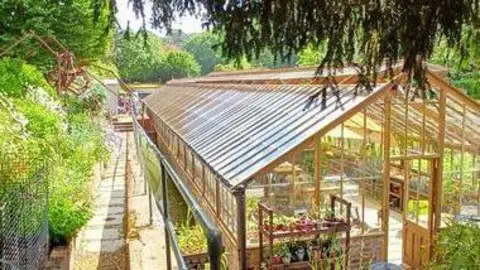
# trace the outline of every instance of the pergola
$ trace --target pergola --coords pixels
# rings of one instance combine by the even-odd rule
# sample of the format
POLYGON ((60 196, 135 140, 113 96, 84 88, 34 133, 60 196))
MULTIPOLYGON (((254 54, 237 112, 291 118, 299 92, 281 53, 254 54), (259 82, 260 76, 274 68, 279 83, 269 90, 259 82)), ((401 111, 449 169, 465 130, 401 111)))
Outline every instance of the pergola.
POLYGON ((352 218, 352 246, 349 250, 348 264, 354 269, 365 260, 370 262, 392 260, 390 220, 395 216, 402 222, 403 242, 400 261, 416 268, 426 261, 432 253, 436 235, 446 219, 473 215, 480 216, 480 192, 478 155, 480 151, 480 104, 443 80, 437 71, 445 71, 432 65, 427 77, 432 87, 426 99, 413 96, 414 90, 404 85, 404 78, 398 69, 392 82, 380 75, 375 87, 369 91, 356 89, 358 77, 353 67, 338 70, 333 77, 337 83, 337 88, 324 85, 332 76, 317 75, 314 69, 219 73, 205 77, 172 81, 145 98, 143 104, 145 129, 151 131, 159 149, 169 158, 211 218, 215 220, 224 233, 224 244, 232 269, 258 268, 264 259, 258 249, 259 242, 263 241, 257 221, 256 203, 266 203, 280 215, 292 216, 302 213, 318 215, 330 206, 326 199, 331 194, 351 204, 357 214, 347 213, 341 208, 339 215, 352 218))

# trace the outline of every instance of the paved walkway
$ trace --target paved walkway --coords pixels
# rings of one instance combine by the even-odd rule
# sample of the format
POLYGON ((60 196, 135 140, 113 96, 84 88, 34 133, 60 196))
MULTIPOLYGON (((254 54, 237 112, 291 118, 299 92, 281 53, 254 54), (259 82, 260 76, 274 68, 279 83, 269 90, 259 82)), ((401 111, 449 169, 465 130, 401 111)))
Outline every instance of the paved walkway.
POLYGON ((78 235, 75 245, 74 264, 74 269, 83 270, 88 270, 99 269, 103 270, 126 269, 126 245, 124 229, 124 221, 126 205, 125 175, 126 157, 126 133, 121 134, 117 134, 121 139, 117 149, 113 154, 102 179, 100 180, 96 189, 94 208, 94 216, 78 235))
MULTIPOLYGON (((163 223, 159 212, 152 200, 152 222, 150 225, 149 202, 148 190, 145 187, 144 177, 142 173, 139 161, 136 154, 134 139, 132 134, 129 141, 129 158, 133 173, 129 188, 129 217, 133 226, 129 233, 129 240, 130 269, 135 270, 162 270, 166 269, 165 235, 163 229, 163 223)), ((175 264, 172 265, 176 269, 175 264)), ((175 257, 172 254, 172 259, 175 257)))

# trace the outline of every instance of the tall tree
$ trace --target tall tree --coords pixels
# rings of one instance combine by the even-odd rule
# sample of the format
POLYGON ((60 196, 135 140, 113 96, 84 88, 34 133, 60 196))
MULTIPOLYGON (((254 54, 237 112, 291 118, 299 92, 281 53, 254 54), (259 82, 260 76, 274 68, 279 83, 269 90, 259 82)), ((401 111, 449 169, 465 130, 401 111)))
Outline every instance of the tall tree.
POLYGON ((205 75, 211 72, 217 64, 223 63, 223 61, 219 47, 218 50, 214 47, 219 45, 222 39, 217 35, 213 33, 208 31, 203 33, 195 34, 187 38, 183 46, 185 50, 189 52, 194 56, 196 60, 201 66, 201 74, 205 75))
MULTIPOLYGON (((431 55, 436 41, 440 35, 446 38, 448 46, 452 47, 462 42, 462 25, 479 26, 478 20, 479 0, 388 0, 384 1, 376 0, 316 0, 265 0, 261 1, 253 0, 236 1, 214 0, 151 0, 153 12, 152 23, 154 27, 169 29, 175 13, 186 13, 199 14, 202 10, 206 24, 216 29, 225 31, 225 38, 222 46, 225 54, 240 60, 245 54, 249 59, 254 55, 258 55, 263 49, 268 48, 274 53, 287 57, 297 53, 308 45, 326 43, 326 52, 319 64, 323 67, 340 67, 359 58, 366 74, 375 74, 376 68, 386 61, 387 66, 391 67, 403 59, 403 70, 420 82, 424 82, 424 70, 421 60, 427 60, 431 55)), ((132 0, 134 10, 140 15, 144 14, 144 0, 132 0)))
MULTIPOLYGON (((109 50, 113 21, 112 12, 114 12, 113 1, 105 0, 4 0, 0 2, 0 46, 4 48, 20 37, 25 32, 32 30, 41 36, 51 36, 56 38, 75 54, 78 60, 89 60, 102 57, 109 50)), ((29 41, 25 44, 20 45, 12 51, 11 55, 22 58, 42 68, 48 68, 55 63, 55 58, 44 50, 40 49, 41 45, 33 41, 29 41)))
POLYGON ((200 74, 200 65, 196 62, 194 57, 188 52, 182 51, 178 48, 173 49, 167 46, 157 35, 149 33, 145 41, 141 36, 134 36, 127 39, 123 35, 119 35, 116 40, 115 62, 119 71, 120 76, 128 82, 161 82, 169 80, 173 78, 196 76, 200 74))

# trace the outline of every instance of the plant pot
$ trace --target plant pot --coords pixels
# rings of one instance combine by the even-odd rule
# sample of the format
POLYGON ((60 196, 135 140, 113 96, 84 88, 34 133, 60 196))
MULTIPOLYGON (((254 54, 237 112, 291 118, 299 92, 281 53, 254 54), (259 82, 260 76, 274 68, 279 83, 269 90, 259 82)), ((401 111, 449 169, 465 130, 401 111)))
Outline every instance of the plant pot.
POLYGON ((287 254, 283 256, 282 259, 283 264, 290 264, 291 262, 291 254, 287 254))
POLYGON ((305 249, 301 247, 302 248, 298 248, 296 252, 296 255, 298 259, 298 261, 304 261, 305 257, 305 249))
POLYGON ((274 255, 272 258, 272 264, 275 265, 282 264, 282 257, 278 256, 279 255, 274 255))

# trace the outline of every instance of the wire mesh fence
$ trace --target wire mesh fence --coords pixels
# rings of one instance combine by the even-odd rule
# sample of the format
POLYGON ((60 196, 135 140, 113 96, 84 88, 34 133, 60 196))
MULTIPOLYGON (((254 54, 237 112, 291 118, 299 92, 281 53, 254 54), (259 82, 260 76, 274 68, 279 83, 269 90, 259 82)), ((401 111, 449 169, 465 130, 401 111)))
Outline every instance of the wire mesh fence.
POLYGON ((41 165, 42 161, 34 161, 29 159, 29 155, 24 155, 29 151, 17 151, 7 152, 2 150, 0 153, 0 195, 0 269, 10 270, 17 269, 25 270, 36 269, 41 269, 48 255, 48 185, 45 168, 41 165))

